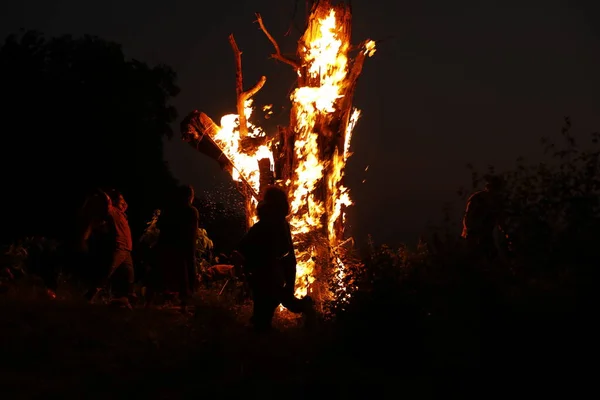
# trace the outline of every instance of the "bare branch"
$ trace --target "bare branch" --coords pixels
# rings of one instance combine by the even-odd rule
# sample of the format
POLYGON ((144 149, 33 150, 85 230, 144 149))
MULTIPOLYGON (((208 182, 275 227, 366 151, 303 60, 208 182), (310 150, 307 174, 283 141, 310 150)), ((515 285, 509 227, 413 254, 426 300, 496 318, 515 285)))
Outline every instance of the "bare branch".
POLYGON ((247 122, 244 110, 245 110, 245 102, 260 90, 264 85, 266 81, 266 77, 262 76, 258 82, 253 87, 247 91, 243 91, 243 81, 241 57, 242 53, 238 47, 233 34, 230 34, 229 41, 234 53, 236 66, 236 95, 237 99, 236 106, 239 117, 239 126, 240 136, 243 138, 247 136, 248 130, 247 122))
POLYGON ((257 83, 251 88, 242 94, 245 96, 246 100, 247 99, 253 96, 263 87, 267 80, 266 76, 261 76, 261 77, 257 83))
POLYGON ((238 47, 233 34, 229 34, 229 41, 234 53, 235 60, 236 66, 236 100, 237 112, 239 116, 239 125, 240 135, 242 138, 246 136, 248 132, 247 123, 244 111, 244 102, 240 101, 242 96, 243 90, 243 80, 241 58, 242 54, 238 47))
POLYGON ((235 59, 236 67, 236 95, 239 97, 243 91, 243 83, 242 70, 241 57, 242 53, 239 49, 236 42, 233 34, 230 34, 228 39, 233 50, 235 59))
POLYGON ((242 105, 247 100, 257 93, 263 87, 267 80, 266 76, 262 76, 259 80, 253 87, 246 91, 241 94, 242 101, 242 105))
POLYGON ((258 13, 256 13, 257 21, 259 24, 260 28, 267 37, 272 44, 275 50, 275 53, 271 54, 271 57, 275 59, 285 63, 291 66, 296 70, 300 70, 300 66, 298 62, 290 59, 282 55, 279 45, 273 37, 266 28, 263 22, 261 15, 258 13))

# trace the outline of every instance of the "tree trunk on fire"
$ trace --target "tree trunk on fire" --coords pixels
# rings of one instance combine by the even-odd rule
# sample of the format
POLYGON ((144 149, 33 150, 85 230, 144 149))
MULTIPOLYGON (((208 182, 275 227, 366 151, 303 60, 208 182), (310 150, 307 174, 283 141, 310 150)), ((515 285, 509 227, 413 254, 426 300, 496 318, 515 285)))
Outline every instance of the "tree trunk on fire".
POLYGON ((226 149, 227 143, 213 140, 222 128, 218 126, 204 113, 193 112, 182 124, 183 138, 220 163, 223 168, 233 174, 240 171, 240 191, 245 195, 248 227, 255 216, 257 204, 268 185, 275 183, 287 190, 291 203, 291 216, 290 221, 298 262, 297 295, 310 293, 319 300, 324 299, 331 273, 338 273, 342 267, 339 248, 344 242, 344 208, 352 203, 343 182, 344 167, 349 154, 349 146, 352 130, 360 114, 352 105, 357 81, 367 55, 371 56, 375 50, 375 42, 367 39, 358 46, 351 46, 351 7, 343 2, 335 5, 329 0, 313 1, 304 33, 298 43, 296 59, 283 56, 278 44, 265 27, 261 16, 257 13, 257 22, 276 51, 270 57, 292 67, 298 75, 297 87, 292 96, 289 126, 280 127, 271 148, 274 164, 258 149, 268 138, 262 136, 250 135, 245 110, 247 100, 265 84, 265 76, 250 90, 243 91, 241 55, 232 34, 229 38, 236 60, 236 86, 239 142, 231 146, 248 157, 257 159, 250 174, 244 175, 234 161, 236 155, 226 149), (357 52, 353 58, 351 52, 357 52))
MULTIPOLYGON (((294 184, 300 180, 297 169, 308 160, 298 155, 297 146, 306 146, 306 140, 310 134, 317 134, 318 162, 323 167, 322 176, 306 199, 306 203, 298 206, 294 213, 301 214, 310 213, 311 204, 320 204, 324 205, 319 224, 306 233, 296 233, 294 238, 298 253, 299 263, 312 264, 314 275, 325 278, 329 276, 333 266, 338 263, 337 246, 343 239, 344 233, 343 216, 345 205, 339 205, 334 202, 340 198, 340 189, 343 185, 343 166, 346 162, 349 141, 352 129, 353 99, 355 88, 367 53, 368 41, 360 45, 358 54, 351 63, 349 57, 351 34, 351 11, 349 6, 345 4, 331 5, 330 0, 315 2, 312 7, 305 32, 298 42, 297 58, 303 62, 281 60, 297 67, 298 77, 297 90, 318 89, 330 83, 331 78, 330 71, 315 70, 310 53, 315 47, 315 41, 323 37, 323 24, 334 12, 335 18, 335 33, 340 47, 338 64, 348 60, 348 64, 344 67, 327 65, 332 71, 336 68, 345 69, 345 77, 337 82, 339 96, 331 109, 312 112, 313 121, 309 124, 302 120, 306 118, 307 105, 301 101, 293 99, 289 127, 280 129, 279 176, 283 182, 291 181, 288 190, 293 199, 295 190, 300 191, 294 184), (336 207, 341 208, 336 213, 336 207)), ((318 284, 312 283, 310 293, 320 298, 322 293, 327 293, 327 279, 319 279, 318 284)), ((259 23, 275 47, 276 53, 273 58, 282 60, 279 48, 267 31, 259 16, 259 23)))

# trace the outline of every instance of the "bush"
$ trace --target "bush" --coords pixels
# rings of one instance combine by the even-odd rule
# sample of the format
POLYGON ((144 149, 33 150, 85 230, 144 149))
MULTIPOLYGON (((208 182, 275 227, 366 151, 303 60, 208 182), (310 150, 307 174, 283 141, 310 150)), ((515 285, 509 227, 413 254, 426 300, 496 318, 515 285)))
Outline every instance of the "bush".
MULTIPOLYGON (((487 174, 501 176, 506 181, 505 200, 506 215, 504 228, 507 234, 507 262, 517 278, 541 289, 544 285, 548 291, 576 291, 591 294, 589 283, 593 281, 596 266, 600 261, 600 254, 596 249, 596 239, 600 233, 600 176, 599 163, 600 149, 598 142, 600 135, 596 133, 591 134, 589 143, 580 145, 571 132, 571 122, 567 117, 561 132, 562 143, 558 144, 545 138, 541 140, 547 160, 537 163, 527 163, 520 157, 514 169, 497 174, 492 166, 487 174)), ((481 175, 471 167, 474 188, 479 186, 481 175)))
MULTIPOLYGON (((571 124, 567 118, 562 133, 565 145, 560 148, 549 140, 542 140, 550 161, 528 165, 520 158, 515 169, 499 173, 490 168, 487 175, 502 176, 506 180, 505 205, 506 257, 487 262, 472 256, 460 238, 456 223, 448 218, 442 226, 421 240, 415 250, 402 246, 397 249, 370 243, 368 254, 362 260, 346 263, 344 282, 349 290, 349 296, 338 296, 329 306, 334 322, 343 335, 346 344, 362 348, 364 342, 368 340, 370 352, 392 354, 392 342, 411 340, 415 356, 436 347, 442 352, 449 352, 452 347, 470 348, 465 354, 477 355, 479 350, 473 343, 484 343, 490 355, 500 357, 523 357, 525 350, 540 364, 546 357, 550 345, 556 353, 568 339, 578 340, 584 337, 560 327, 585 322, 581 300, 591 307, 593 274, 600 260, 595 241, 600 235, 600 187, 598 134, 591 135, 591 146, 582 149, 571 134, 571 124), (445 343, 451 336, 453 343, 445 343)), ((478 189, 482 176, 472 166, 473 189, 478 189)))

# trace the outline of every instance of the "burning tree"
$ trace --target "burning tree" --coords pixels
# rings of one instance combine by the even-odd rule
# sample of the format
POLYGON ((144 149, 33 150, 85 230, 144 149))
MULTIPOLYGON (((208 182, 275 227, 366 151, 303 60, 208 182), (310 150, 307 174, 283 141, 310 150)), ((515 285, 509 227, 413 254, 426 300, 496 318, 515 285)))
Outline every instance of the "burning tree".
POLYGON ((290 223, 294 240, 298 265, 296 296, 303 296, 309 293, 321 300, 331 294, 324 285, 325 279, 317 281, 316 277, 336 276, 341 284, 338 290, 344 290, 341 280, 345 272, 340 249, 349 240, 344 240, 345 209, 352 204, 348 190, 343 183, 345 165, 348 158, 352 132, 361 112, 352 105, 355 88, 366 57, 375 54, 375 42, 367 39, 357 46, 351 46, 351 8, 343 3, 334 5, 330 0, 315 1, 308 17, 305 31, 298 43, 296 60, 283 56, 277 42, 269 32, 259 14, 256 21, 274 48, 273 58, 291 66, 298 75, 297 86, 290 97, 291 107, 289 126, 279 128, 276 134, 268 135, 259 127, 250 122, 253 110, 251 97, 261 89, 267 80, 264 76, 250 89, 244 91, 242 78, 241 55, 233 35, 228 36, 236 61, 237 114, 223 115, 219 126, 203 112, 193 111, 182 123, 182 137, 200 151, 217 160, 238 184, 245 199, 248 227, 256 220, 256 207, 266 186, 275 184, 285 189, 290 199, 291 209, 290 223))

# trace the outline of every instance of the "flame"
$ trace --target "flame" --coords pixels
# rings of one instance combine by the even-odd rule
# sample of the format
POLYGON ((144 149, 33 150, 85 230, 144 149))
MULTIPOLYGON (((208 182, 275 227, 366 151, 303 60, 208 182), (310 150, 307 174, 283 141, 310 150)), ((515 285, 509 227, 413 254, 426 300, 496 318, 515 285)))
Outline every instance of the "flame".
MULTIPOLYGON (((316 261, 320 251, 306 238, 317 232, 325 232, 329 253, 329 261, 336 269, 335 273, 340 289, 344 290, 345 267, 337 252, 337 248, 343 244, 338 227, 345 222, 344 208, 352 204, 349 191, 342 183, 346 161, 351 156, 350 145, 353 130, 360 116, 360 110, 353 108, 343 135, 343 145, 333 151, 333 155, 323 161, 319 144, 320 135, 325 135, 319 121, 326 121, 341 110, 340 103, 349 86, 349 34, 344 31, 343 15, 336 15, 336 10, 332 7, 324 18, 314 18, 301 41, 300 53, 302 66, 297 73, 307 83, 295 89, 291 95, 292 109, 290 117, 291 127, 295 133, 294 151, 296 168, 292 179, 285 182, 290 196, 290 224, 296 249, 297 266, 296 297, 306 296, 315 280, 316 261), (322 201, 323 196, 316 193, 324 189, 329 193, 326 200, 322 201)), ((258 160, 268 158, 274 163, 269 141, 253 150, 242 149, 238 115, 230 114, 222 117, 220 128, 213 139, 235 166, 231 175, 234 180, 245 180, 258 194, 260 187, 258 160)), ((248 122, 248 137, 266 137, 265 131, 249 122, 253 110, 251 101, 246 101, 244 113, 248 122)), ((364 45, 364 55, 372 56, 375 51, 375 41, 367 41, 364 45)), ((271 115, 273 106, 267 105, 261 109, 271 115)), ((251 218, 256 222, 256 214, 251 218)))
MULTIPOLYGON (((293 128, 296 133, 295 151, 298 162, 296 171, 296 178, 291 187, 292 199, 291 205, 292 217, 290 222, 294 237, 321 229, 323 222, 321 216, 325 213, 327 233, 330 249, 335 249, 341 240, 335 227, 339 220, 344 224, 345 220, 344 207, 352 205, 348 189, 342 185, 345 164, 350 154, 350 144, 353 130, 360 116, 360 111, 354 107, 345 132, 343 152, 336 150, 329 165, 319 160, 318 138, 320 133, 315 125, 337 111, 338 100, 344 96, 349 72, 348 57, 349 37, 341 32, 342 24, 337 20, 335 10, 331 9, 325 18, 314 21, 315 26, 308 28, 304 38, 303 63, 311 85, 297 88, 291 95, 293 128), (325 176, 332 203, 323 204, 314 191, 325 176)), ((315 282, 316 252, 314 247, 302 250, 301 246, 296 246, 296 256, 298 263, 298 276, 296 284, 296 296, 303 296, 307 294, 311 283, 315 282)), ((337 276, 339 285, 343 287, 344 266, 339 257, 334 257, 334 262, 337 266, 337 276)), ((371 56, 375 50, 375 41, 368 41, 365 45, 365 54, 371 56)))
POLYGON ((366 56, 372 57, 374 54, 376 50, 375 44, 376 45, 375 41, 371 40, 370 40, 366 42, 364 51, 366 56))
MULTIPOLYGON (((241 138, 239 130, 239 115, 235 114, 229 114, 222 117, 220 121, 220 129, 212 138, 230 160, 234 166, 232 173, 232 178, 237 181, 243 179, 248 182, 255 192, 259 193, 260 179, 258 160, 266 158, 270 158, 272 169, 274 164, 273 155, 269 147, 270 143, 251 149, 247 152, 242 151, 241 146, 241 138)), ((266 133, 261 128, 256 126, 249 121, 253 111, 251 98, 245 102, 244 113, 247 119, 248 131, 248 136, 256 138, 261 137, 266 137, 266 133)))
POLYGON ((268 119, 273 115, 272 104, 263 106, 262 110, 266 113, 264 117, 266 118, 264 119, 268 119))

